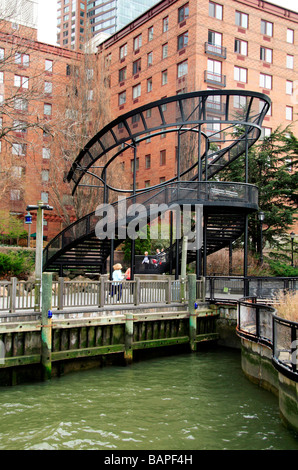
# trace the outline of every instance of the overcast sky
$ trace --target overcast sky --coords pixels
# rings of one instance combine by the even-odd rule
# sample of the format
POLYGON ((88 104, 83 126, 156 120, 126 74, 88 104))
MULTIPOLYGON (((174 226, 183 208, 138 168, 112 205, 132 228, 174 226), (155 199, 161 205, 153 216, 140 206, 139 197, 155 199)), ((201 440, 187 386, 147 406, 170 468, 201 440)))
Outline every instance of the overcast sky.
MULTIPOLYGON (((56 35, 57 13, 57 0, 38 0, 39 17, 38 20, 38 39, 39 41, 51 44, 56 44, 56 35)), ((298 12, 298 0, 271 0, 270 3, 276 4, 292 10, 298 12)))

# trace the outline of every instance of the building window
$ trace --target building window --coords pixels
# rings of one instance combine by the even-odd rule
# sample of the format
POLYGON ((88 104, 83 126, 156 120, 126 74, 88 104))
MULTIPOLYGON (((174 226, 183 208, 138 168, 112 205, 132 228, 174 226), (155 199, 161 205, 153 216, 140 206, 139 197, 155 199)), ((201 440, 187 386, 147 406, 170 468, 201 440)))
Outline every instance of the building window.
POLYGON ((178 23, 182 22, 183 21, 189 17, 189 5, 188 3, 178 9, 178 23))
POLYGON ((246 56, 247 56, 248 46, 248 45, 247 41, 239 40, 241 39, 235 39, 234 49, 234 53, 235 52, 241 55, 246 56))
POLYGON ((160 166, 166 165, 166 150, 161 150, 160 153, 160 166))
POLYGON ((10 200, 14 201, 22 199, 21 198, 21 191, 18 189, 12 189, 10 192, 10 200))
POLYGON ((163 33, 168 31, 169 25, 169 20, 168 16, 164 18, 163 19, 163 33))
POLYGON ((244 13, 237 11, 235 13, 235 24, 240 27, 247 29, 248 27, 248 15, 244 13))
POLYGON ((293 82, 288 80, 286 82, 286 94, 291 95, 293 94, 293 82))
POLYGON ((207 78, 211 80, 220 82, 222 79, 221 73, 222 67, 222 63, 219 61, 211 59, 208 59, 207 64, 207 78))
MULTIPOLYGON (((134 159, 131 159, 131 171, 133 174, 134 170, 134 159)), ((139 169, 139 158, 136 158, 136 171, 140 170, 139 169)))
POLYGON ((23 167, 19 166, 14 166, 12 169, 12 176, 15 178, 21 178, 24 170, 23 171, 23 167))
POLYGON ((150 186, 150 180, 146 180, 144 183, 145 188, 151 187, 150 186))
POLYGON ((148 80, 147 78, 147 92, 151 92, 152 90, 152 78, 151 76, 148 80))
POLYGON ((153 27, 152 25, 149 29, 148 27, 148 41, 154 40, 153 39, 153 27))
POLYGON ((270 22, 265 20, 261 20, 261 33, 268 36, 273 36, 273 23, 270 22))
POLYGON ((260 87, 267 89, 272 89, 272 77, 273 76, 261 73, 260 74, 260 87))
POLYGON ((221 5, 210 1, 209 4, 209 16, 213 17, 217 19, 222 20, 223 18, 223 6, 221 5))
POLYGON ((15 64, 25 67, 28 67, 29 65, 29 55, 27 54, 16 53, 15 56, 15 64))
POLYGON ((126 80, 126 74, 127 68, 125 67, 119 70, 119 82, 124 82, 122 81, 126 80))
POLYGON ((234 107, 237 109, 246 109, 247 103, 247 98, 244 96, 239 95, 235 95, 234 98, 234 107))
POLYGON ((178 78, 179 78, 187 74, 188 72, 188 61, 186 60, 178 64, 177 69, 177 74, 178 78))
POLYGON ((168 43, 167 43, 163 45, 162 48, 162 59, 163 59, 167 58, 168 54, 168 43))
POLYGON ((41 176, 43 182, 48 182, 49 180, 49 170, 42 170, 41 175, 41 176))
POLYGON ((188 31, 187 31, 182 34, 178 36, 178 40, 177 49, 180 50, 186 48, 188 44, 188 31))
POLYGON ((51 73, 53 72, 53 61, 51 60, 46 59, 45 62, 45 71, 51 73))
POLYGON ((262 139, 270 137, 271 133, 272 133, 272 129, 267 127, 262 127, 261 130, 261 134, 260 139, 262 139))
POLYGON ((5 55, 5 50, 2 48, 0 48, 0 60, 3 60, 5 55))
POLYGON ((133 75, 134 75, 138 74, 141 70, 141 59, 139 59, 133 62, 133 75))
POLYGON ((153 55, 152 51, 148 53, 147 56, 147 65, 148 67, 152 65, 153 61, 153 55))
POLYGON ((15 98, 14 103, 15 110, 16 109, 20 111, 28 111, 28 101, 26 99, 22 98, 15 98))
POLYGON ((45 103, 44 106, 44 115, 49 116, 51 116, 52 112, 52 105, 50 104, 45 103))
POLYGON ((288 120, 292 121, 293 119, 293 108, 289 106, 286 106, 286 120, 288 120))
POLYGON ((12 146, 12 153, 13 155, 24 156, 26 155, 26 144, 18 143, 13 143, 12 146))
POLYGON ((247 83, 247 70, 248 69, 236 66, 234 68, 234 80, 239 81, 237 82, 247 83))
POLYGON ((49 148, 44 147, 42 150, 42 158, 45 159, 50 159, 51 153, 49 148))
POLYGON ((120 60, 125 58, 127 54, 127 43, 125 44, 119 48, 119 54, 120 60))
POLYGON ((139 49, 142 45, 142 34, 139 34, 138 36, 134 38, 133 43, 133 47, 134 51, 140 50, 139 49))
POLYGON ((19 133, 23 134, 23 135, 27 132, 27 128, 28 126, 25 122, 17 120, 14 120, 13 123, 13 131, 19 133))
POLYGON ((119 93, 118 97, 118 101, 119 105, 120 106, 124 104, 125 104, 126 100, 126 91, 122 91, 124 92, 119 93))
POLYGON ((132 90, 133 99, 137 99, 140 95, 141 97, 141 84, 137 84, 139 85, 134 86, 132 90))
POLYGON ((14 75, 14 86, 21 88, 28 89, 28 86, 29 78, 27 77, 16 75, 14 75))
POLYGON ((149 154, 147 155, 145 155, 145 167, 146 169, 150 169, 151 167, 151 155, 149 154))
POLYGON ((52 84, 51 82, 47 82, 47 80, 44 84, 44 92, 48 94, 52 94, 52 84))
POLYGON ((45 191, 41 192, 41 201, 45 203, 48 203, 49 201, 49 196, 48 192, 43 192, 45 191))
POLYGON ((294 56, 290 55, 287 55, 286 61, 286 65, 288 67, 286 68, 293 69, 294 65, 294 56))
POLYGON ((164 70, 163 72, 162 70, 162 85, 168 84, 167 83, 168 79, 167 81, 168 76, 167 71, 168 70, 164 70))
POLYGON ((287 31, 287 42, 290 43, 294 43, 294 30, 288 28, 287 31))
POLYGON ((260 49, 260 60, 264 60, 263 61, 268 63, 272 63, 273 52, 272 49, 266 48, 261 46, 260 49))

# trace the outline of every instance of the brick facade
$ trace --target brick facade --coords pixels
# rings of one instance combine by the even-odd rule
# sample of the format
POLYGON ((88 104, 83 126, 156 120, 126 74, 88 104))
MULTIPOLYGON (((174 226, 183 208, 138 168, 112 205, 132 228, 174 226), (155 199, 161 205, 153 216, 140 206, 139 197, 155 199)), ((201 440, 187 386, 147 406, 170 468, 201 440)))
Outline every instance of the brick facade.
MULTIPOLYGON (((249 90, 265 93, 270 96, 273 104, 270 115, 266 116, 263 124, 265 136, 275 129, 291 124, 293 132, 297 134, 297 124, 294 119, 297 112, 297 66, 298 14, 264 1, 252 0, 245 1, 239 0, 212 1, 206 0, 163 0, 99 46, 99 51, 105 55, 109 64, 111 88, 111 108, 116 116, 147 103, 184 91, 205 90, 209 88, 249 90)), ((139 165, 137 173, 138 188, 159 183, 161 177, 167 179, 175 175, 174 143, 172 137, 168 135, 163 139, 155 138, 153 142, 141 145, 138 151, 139 165), (147 155, 151 155, 151 169, 146 168, 146 160, 147 155), (160 157, 160 151, 166 151, 166 165, 160 157)), ((132 155, 122 157, 129 172, 132 155)))

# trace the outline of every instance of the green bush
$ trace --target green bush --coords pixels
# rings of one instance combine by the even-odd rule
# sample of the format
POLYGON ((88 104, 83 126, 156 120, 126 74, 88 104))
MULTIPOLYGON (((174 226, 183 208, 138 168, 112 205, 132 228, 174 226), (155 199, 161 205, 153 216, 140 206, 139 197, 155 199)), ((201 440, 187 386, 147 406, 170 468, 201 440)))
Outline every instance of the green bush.
POLYGON ((0 253, 0 275, 3 276, 9 275, 19 277, 17 276, 25 275, 29 273, 34 269, 34 252, 27 251, 11 251, 7 253, 0 253))
POLYGON ((281 277, 297 277, 298 275, 298 268, 294 267, 287 263, 283 263, 279 261, 275 260, 268 260, 268 263, 270 267, 272 275, 274 276, 281 277))

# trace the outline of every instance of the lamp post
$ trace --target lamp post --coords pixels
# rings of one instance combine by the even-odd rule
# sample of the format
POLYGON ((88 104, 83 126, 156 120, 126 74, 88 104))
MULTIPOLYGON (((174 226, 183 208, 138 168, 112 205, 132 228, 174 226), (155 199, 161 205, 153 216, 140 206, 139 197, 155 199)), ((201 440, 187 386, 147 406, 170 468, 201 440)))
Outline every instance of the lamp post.
POLYGON ((26 209, 28 211, 37 210, 36 225, 36 239, 35 262, 35 279, 36 283, 35 296, 35 309, 37 310, 41 307, 41 285, 42 275, 43 241, 43 210, 53 210, 53 207, 46 204, 42 201, 38 201, 37 205, 28 205, 26 209), (40 287, 38 290, 38 284, 40 287))
POLYGON ((258 214, 258 218, 260 222, 260 264, 262 267, 263 261, 263 222, 265 217, 264 212, 260 211, 258 214))
POLYGON ((291 237, 291 266, 294 267, 294 243, 295 233, 293 232, 292 231, 290 235, 291 237))
POLYGON ((25 216, 25 223, 28 224, 28 237, 27 246, 29 249, 30 245, 31 228, 32 221, 32 217, 30 213, 31 212, 27 212, 27 214, 25 216))

